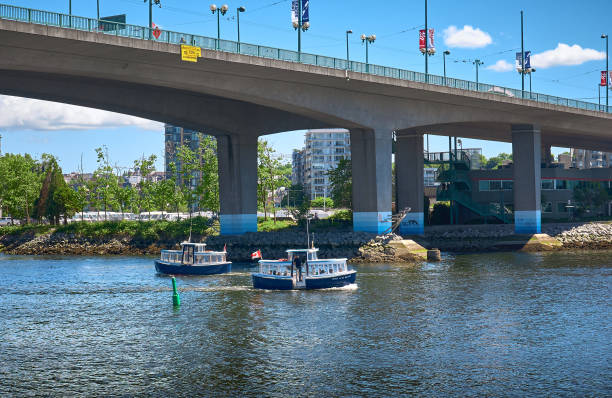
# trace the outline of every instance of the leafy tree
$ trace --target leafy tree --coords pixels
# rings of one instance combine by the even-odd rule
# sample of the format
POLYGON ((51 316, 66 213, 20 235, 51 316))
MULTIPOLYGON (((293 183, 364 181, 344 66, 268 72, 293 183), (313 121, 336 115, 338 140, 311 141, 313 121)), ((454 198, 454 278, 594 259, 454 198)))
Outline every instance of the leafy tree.
POLYGON ((610 200, 610 194, 603 184, 599 182, 582 181, 575 185, 573 192, 573 197, 580 211, 589 211, 596 210, 606 203, 610 200))
POLYGON ((28 154, 24 155, 6 154, 0 158, 0 201, 5 209, 10 213, 11 217, 22 218, 28 223, 32 214, 34 203, 40 192, 41 183, 40 178, 37 172, 37 165, 35 160, 31 158, 28 154))
POLYGON ((330 198, 318 197, 310 202, 311 207, 318 208, 325 208, 323 207, 330 208, 334 208, 334 201, 330 198))
POLYGON ((147 158, 143 157, 139 160, 134 160, 134 170, 137 170, 140 174, 141 178, 138 184, 138 193, 136 202, 139 212, 145 211, 149 213, 149 216, 154 207, 154 185, 150 178, 151 173, 153 173, 155 169, 155 162, 157 158, 156 155, 151 155, 147 158))
POLYGON ((219 190, 218 171, 217 148, 217 143, 215 137, 200 135, 199 153, 199 169, 198 167, 199 178, 196 190, 199 200, 199 207, 217 213, 219 212, 219 190))
POLYGON ((197 181, 199 178, 200 161, 197 153, 189 148, 188 146, 183 145, 178 148, 177 156, 180 166, 178 170, 179 191, 181 192, 183 202, 187 204, 190 218, 198 201, 197 181))
POLYGON ((299 184, 295 184, 290 187, 287 193, 283 198, 281 202, 281 206, 286 207, 296 207, 301 206, 304 201, 306 201, 306 196, 304 190, 303 185, 299 184))
POLYGON ((289 185, 289 180, 282 172, 282 165, 279 159, 275 155, 275 150, 264 140, 258 140, 258 199, 264 211, 264 219, 267 219, 267 210, 270 200, 272 203, 275 222, 276 220, 276 210, 274 206, 276 193, 278 188, 289 185))
POLYGON ((512 160, 512 154, 502 153, 501 153, 496 156, 488 159, 488 160, 485 165, 484 164, 485 169, 493 169, 501 165, 504 161, 508 160, 512 160))
POLYGON ((52 224, 59 225, 60 216, 64 215, 64 221, 68 217, 69 213, 74 214, 74 210, 71 190, 67 185, 63 177, 63 173, 57 162, 56 158, 49 154, 43 154, 40 166, 41 190, 39 196, 35 202, 34 213, 34 217, 39 220, 46 218, 52 224))
POLYGON ((430 219, 431 225, 445 225, 450 224, 450 202, 438 202, 434 204, 430 219))
POLYGON ((114 173, 109 160, 107 148, 104 146, 96 149, 98 167, 94 172, 95 187, 98 198, 98 202, 99 206, 104 208, 105 220, 107 219, 107 212, 117 206, 117 201, 114 194, 117 192, 117 188, 118 180, 114 173))
POLYGON ((328 172, 329 179, 331 184, 331 197, 336 205, 337 207, 348 208, 352 208, 352 165, 351 160, 343 159, 338 164, 336 168, 328 172))

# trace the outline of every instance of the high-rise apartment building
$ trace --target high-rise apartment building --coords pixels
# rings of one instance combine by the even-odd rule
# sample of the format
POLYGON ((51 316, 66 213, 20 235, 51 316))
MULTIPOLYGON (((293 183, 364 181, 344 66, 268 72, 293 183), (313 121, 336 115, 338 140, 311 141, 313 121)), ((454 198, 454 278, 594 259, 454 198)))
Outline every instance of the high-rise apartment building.
POLYGON ((167 176, 171 176, 170 164, 174 163, 178 171, 180 171, 181 167, 179 159, 177 158, 178 148, 184 145, 194 151, 198 150, 200 142, 200 132, 167 124, 165 126, 165 171, 167 176))
POLYGON ((572 159, 572 166, 579 169, 602 168, 608 168, 612 167, 612 153, 608 153, 599 151, 586 150, 582 149, 572 149, 573 154, 572 159))
POLYGON ((306 194, 311 200, 320 197, 329 197, 331 188, 327 173, 336 168, 341 160, 351 158, 350 145, 350 135, 348 131, 344 129, 317 129, 313 130, 308 130, 305 136, 305 147, 300 151, 294 151, 292 158, 293 162, 292 179, 292 184, 302 184, 306 194))

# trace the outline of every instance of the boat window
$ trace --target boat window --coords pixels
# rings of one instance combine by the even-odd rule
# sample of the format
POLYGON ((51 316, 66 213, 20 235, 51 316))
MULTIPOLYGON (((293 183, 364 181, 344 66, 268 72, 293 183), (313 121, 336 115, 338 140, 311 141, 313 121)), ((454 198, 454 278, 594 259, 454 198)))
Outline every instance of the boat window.
POLYGON ((293 260, 293 254, 292 252, 288 252, 288 257, 287 257, 289 262, 292 262, 293 260))

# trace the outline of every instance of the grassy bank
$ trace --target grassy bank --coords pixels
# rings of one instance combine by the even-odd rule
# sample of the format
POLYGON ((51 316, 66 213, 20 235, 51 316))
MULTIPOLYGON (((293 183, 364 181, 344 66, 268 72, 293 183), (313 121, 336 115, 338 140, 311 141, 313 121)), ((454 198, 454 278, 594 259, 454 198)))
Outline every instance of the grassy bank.
POLYGON ((79 238, 92 239, 111 238, 118 237, 144 241, 182 241, 189 237, 190 226, 192 226, 192 237, 197 238, 218 234, 219 227, 217 220, 212 220, 200 217, 195 217, 191 220, 171 221, 111 221, 91 223, 85 222, 76 222, 66 225, 53 226, 49 225, 24 225, 0 227, 0 236, 33 235, 40 235, 49 233, 58 234, 70 234, 79 238))

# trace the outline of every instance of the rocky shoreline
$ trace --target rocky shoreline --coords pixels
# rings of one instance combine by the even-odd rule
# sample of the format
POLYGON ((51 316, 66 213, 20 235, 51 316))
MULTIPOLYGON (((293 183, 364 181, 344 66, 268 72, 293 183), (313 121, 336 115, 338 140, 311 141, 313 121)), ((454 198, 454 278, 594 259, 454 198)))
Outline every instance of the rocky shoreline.
MULTIPOLYGON (((424 248, 437 248, 443 251, 460 252, 480 252, 490 250, 551 250, 574 249, 604 250, 612 249, 612 224, 606 223, 545 224, 541 231, 549 237, 513 235, 513 225, 444 226, 427 228, 424 236, 413 239, 423 247, 413 244, 396 235, 378 236, 374 234, 361 232, 324 232, 315 235, 315 246, 319 248, 321 257, 347 258, 353 262, 412 262, 421 260, 424 248)), ((0 235, 0 252, 8 254, 31 255, 149 255, 158 256, 161 249, 178 249, 178 242, 137 240, 124 236, 115 236, 96 238, 85 238, 65 233, 49 233, 38 235, 30 232, 19 235, 0 235)), ((251 252, 260 249, 266 258, 283 258, 287 249, 307 246, 304 232, 252 232, 241 236, 209 236, 205 241, 211 250, 222 250, 226 244, 229 260, 238 262, 249 261, 251 252)))

